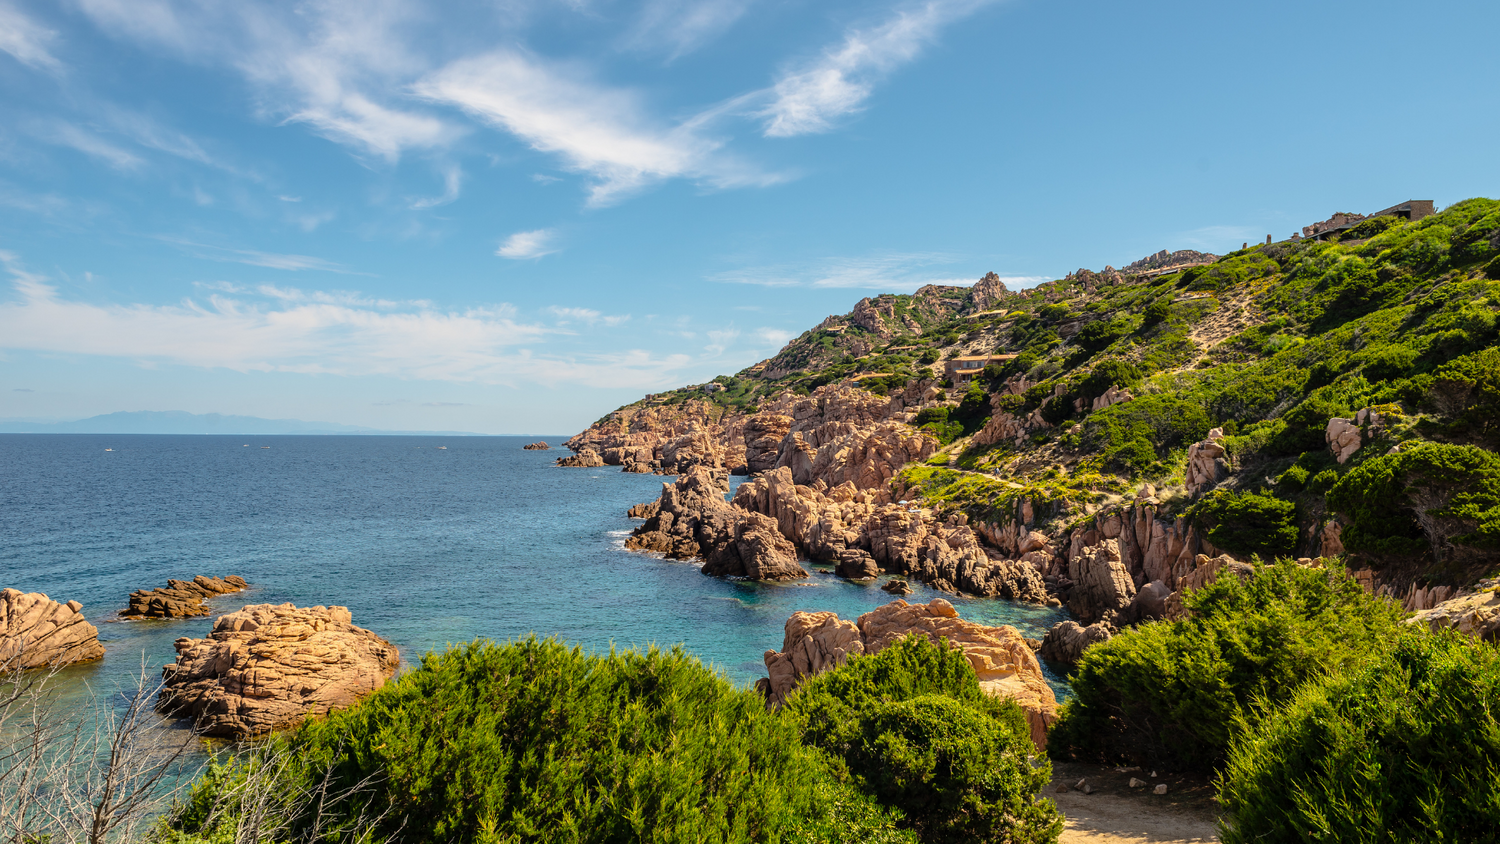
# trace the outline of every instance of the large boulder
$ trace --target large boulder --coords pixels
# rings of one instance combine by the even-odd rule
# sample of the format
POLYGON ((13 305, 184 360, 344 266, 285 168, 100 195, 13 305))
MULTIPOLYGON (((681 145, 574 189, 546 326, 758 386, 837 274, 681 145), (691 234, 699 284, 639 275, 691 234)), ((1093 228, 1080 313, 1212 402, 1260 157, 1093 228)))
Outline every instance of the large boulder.
POLYGON ((1228 555, 1221 555, 1213 558, 1200 554, 1195 557, 1196 568, 1177 580, 1174 590, 1165 601, 1165 617, 1169 619, 1181 618, 1188 614, 1184 599, 1187 593, 1203 588, 1227 572, 1245 581, 1254 575, 1254 567, 1247 563, 1241 562, 1228 555))
POLYGON ((1047 727, 1056 719, 1057 701, 1041 670, 1040 664, 1020 632, 1009 626, 991 627, 960 619, 956 610, 947 600, 934 599, 927 604, 911 604, 898 599, 860 616, 856 625, 840 619, 832 612, 796 612, 787 620, 782 650, 765 652, 768 675, 756 684, 771 706, 779 706, 805 679, 842 663, 852 655, 876 653, 909 635, 922 635, 937 643, 943 640, 963 650, 985 693, 1015 700, 1026 713, 1037 749, 1045 748, 1047 727))
POLYGON ((1098 623, 1084 627, 1073 620, 1066 620, 1054 625, 1045 636, 1038 651, 1039 657, 1055 662, 1075 665, 1081 657, 1084 650, 1091 645, 1107 641, 1112 637, 1112 629, 1104 623, 1098 623))
POLYGON ((163 667, 163 688, 157 704, 160 710, 187 715, 206 735, 237 739, 262 735, 351 704, 383 685, 399 666, 396 647, 370 631, 353 625, 350 610, 340 606, 300 608, 288 603, 250 605, 216 620, 207 638, 199 639, 180 638, 174 643, 178 660, 163 667))
POLYGON ((1435 632, 1445 629, 1453 629, 1481 640, 1494 641, 1500 638, 1500 578, 1490 578, 1477 584, 1477 591, 1458 595, 1431 608, 1419 612, 1406 621, 1410 624, 1427 626, 1435 632))
POLYGON ((1073 584, 1068 596, 1068 606, 1075 616, 1089 624, 1103 620, 1112 621, 1132 604, 1136 591, 1130 573, 1121 560, 1119 543, 1117 539, 1107 539, 1085 549, 1068 561, 1068 575, 1073 584))
POLYGON ((666 484, 653 512, 649 507, 637 511, 647 518, 626 541, 626 547, 633 550, 654 551, 675 559, 701 558, 705 561, 702 571, 708 575, 742 577, 757 580, 783 580, 805 577, 809 574, 798 564, 796 547, 781 534, 774 518, 735 507, 727 502, 728 481, 723 471, 698 466, 679 476, 675 482, 666 484))
POLYGON ((601 455, 592 449, 586 448, 579 452, 556 459, 556 465, 560 467, 577 468, 590 468, 603 467, 605 463, 601 455))
POLYGON ((1195 496, 1212 489, 1229 474, 1227 452, 1222 443, 1224 436, 1222 429, 1216 428, 1210 431, 1206 439, 1189 447, 1185 482, 1189 493, 1195 496))
POLYGON ((167 587, 133 592, 129 597, 128 607, 119 614, 127 618, 159 618, 163 619, 182 618, 209 615, 211 611, 204 600, 220 595, 234 593, 247 588, 247 582, 239 576, 231 575, 222 579, 200 575, 189 581, 169 579, 167 587))
POLYGON ((104 650, 98 639, 98 630, 83 616, 81 603, 74 601, 60 603, 41 593, 24 593, 8 588, 0 591, 0 669, 26 669, 61 666, 103 658, 104 650))

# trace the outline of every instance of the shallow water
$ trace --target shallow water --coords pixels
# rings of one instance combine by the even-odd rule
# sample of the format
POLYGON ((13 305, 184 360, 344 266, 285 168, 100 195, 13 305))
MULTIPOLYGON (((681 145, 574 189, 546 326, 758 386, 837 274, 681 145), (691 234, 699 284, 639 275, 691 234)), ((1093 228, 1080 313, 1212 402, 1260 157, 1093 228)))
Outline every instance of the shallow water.
MULTIPOLYGON (((501 641, 535 632, 594 649, 680 644, 743 687, 764 674, 763 652, 781 647, 784 621, 795 610, 833 610, 850 619, 892 599, 875 587, 835 579, 830 567, 809 565, 813 577, 793 584, 755 584, 703 577, 695 564, 624 551, 623 540, 635 523, 623 514, 631 504, 656 499, 663 478, 604 469, 558 469, 551 464, 559 452, 527 452, 520 437, 0 435, 0 585, 83 602, 107 650, 104 660, 66 672, 70 682, 103 692, 119 686, 145 662, 150 671, 174 659, 173 639, 206 635, 212 619, 116 622, 130 592, 201 574, 244 576, 253 588, 214 600, 216 614, 250 603, 342 604, 351 608, 355 622, 395 642, 408 666, 428 651, 482 636, 501 641)), ((1064 616, 1061 611, 1005 601, 946 596, 969 620, 1012 624, 1035 638, 1064 616)), ((915 583, 914 603, 940 595, 915 583)), ((1067 693, 1060 677, 1051 676, 1055 689, 1067 693)))

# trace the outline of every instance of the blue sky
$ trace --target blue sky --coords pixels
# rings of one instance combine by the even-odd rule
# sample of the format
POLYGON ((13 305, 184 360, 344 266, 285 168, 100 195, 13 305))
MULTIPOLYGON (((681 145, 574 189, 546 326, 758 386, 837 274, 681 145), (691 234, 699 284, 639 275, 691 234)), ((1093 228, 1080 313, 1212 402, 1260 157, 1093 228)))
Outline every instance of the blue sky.
POLYGON ((990 270, 1022 284, 1132 260, 1163 248, 1223 251, 1348 210, 1367 212, 1404 200, 1500 196, 1499 3, 1356 3, 728 0, 222 3, 205 0, 0 0, 0 417, 59 421, 119 410, 180 410, 297 418, 388 428, 520 433, 569 433, 639 394, 739 370, 858 297, 939 282, 968 284, 990 270))

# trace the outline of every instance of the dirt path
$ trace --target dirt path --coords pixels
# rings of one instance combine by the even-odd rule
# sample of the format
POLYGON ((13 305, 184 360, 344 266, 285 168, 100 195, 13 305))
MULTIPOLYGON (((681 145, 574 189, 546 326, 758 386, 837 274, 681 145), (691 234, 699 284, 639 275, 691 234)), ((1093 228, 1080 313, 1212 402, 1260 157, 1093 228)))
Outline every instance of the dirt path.
POLYGON ((1219 841, 1216 825, 1217 814, 1212 787, 1203 781, 1172 775, 1150 776, 1151 771, 1123 771, 1113 768, 1071 763, 1054 763, 1054 777, 1042 794, 1055 801, 1066 818, 1066 826, 1059 844, 1202 844, 1219 841), (1147 781, 1146 788, 1131 789, 1128 784, 1132 777, 1147 781), (1086 793, 1074 787, 1081 780, 1086 780, 1093 793, 1086 793), (1168 794, 1154 795, 1153 787, 1166 783, 1168 794))

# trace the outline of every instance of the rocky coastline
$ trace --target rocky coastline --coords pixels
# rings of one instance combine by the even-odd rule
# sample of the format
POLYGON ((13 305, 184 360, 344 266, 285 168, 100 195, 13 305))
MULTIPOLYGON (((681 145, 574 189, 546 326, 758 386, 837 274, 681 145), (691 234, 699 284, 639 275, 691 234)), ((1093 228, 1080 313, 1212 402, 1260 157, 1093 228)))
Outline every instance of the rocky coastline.
POLYGON ((219 578, 200 575, 189 581, 170 579, 166 587, 148 590, 139 590, 130 594, 128 607, 119 614, 123 618, 175 619, 210 615, 211 609, 204 602, 208 599, 222 595, 238 592, 248 588, 248 582, 236 575, 219 578))

